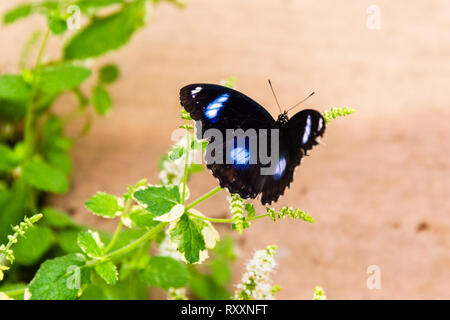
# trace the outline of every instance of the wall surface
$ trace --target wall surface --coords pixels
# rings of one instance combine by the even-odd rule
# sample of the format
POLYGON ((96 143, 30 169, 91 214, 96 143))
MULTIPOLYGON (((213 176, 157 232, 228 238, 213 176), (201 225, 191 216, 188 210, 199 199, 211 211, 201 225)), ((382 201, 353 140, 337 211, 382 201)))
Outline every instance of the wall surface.
MULTIPOLYGON (((350 106, 357 110, 355 115, 330 123, 323 139, 325 144, 315 148, 296 171, 294 182, 275 207, 288 205, 305 210, 317 220, 315 224, 289 220, 276 222, 258 220, 241 236, 233 234, 241 254, 234 271, 236 282, 252 251, 273 243, 279 245, 278 266, 273 282, 282 286, 278 299, 310 299, 315 285, 322 285, 330 299, 433 299, 450 298, 450 131, 449 120, 450 62, 450 2, 445 0, 419 1, 377 1, 381 14, 381 30, 367 29, 367 9, 374 1, 356 0, 343 1, 251 0, 191 0, 183 11, 165 3, 155 8, 152 20, 122 51, 110 54, 95 63, 116 62, 121 66, 122 78, 111 88, 116 107, 106 119, 96 119, 91 133, 83 138, 76 135, 82 123, 72 126, 71 135, 76 137, 74 174, 70 193, 50 200, 56 205, 73 213, 76 219, 97 226, 110 227, 86 212, 82 203, 98 190, 120 194, 126 186, 144 177, 156 183, 158 157, 171 146, 170 134, 179 124, 178 91, 183 85, 194 82, 217 82, 232 75, 238 77, 237 88, 262 104, 276 117, 277 108, 267 83, 271 78, 282 106, 288 107, 312 91, 317 94, 303 105, 323 110, 333 106, 350 106), (370 290, 366 288, 367 269, 371 264, 381 267, 381 290, 370 290)), ((42 17, 35 17, 0 30, 0 72, 15 72, 22 44, 33 30, 44 25, 42 17)), ((204 213, 214 217, 230 216, 224 192, 200 207, 204 213)), ((206 171, 194 177, 190 185, 191 197, 195 198, 216 185, 215 179, 206 171)), ((51 50, 46 59, 56 57, 63 38, 50 42, 51 50)), ((57 102, 61 110, 75 101, 66 95, 57 102)), ((0 12, 20 1, 1 1, 0 12)), ((228 232, 227 227, 219 226, 220 233, 228 232)))

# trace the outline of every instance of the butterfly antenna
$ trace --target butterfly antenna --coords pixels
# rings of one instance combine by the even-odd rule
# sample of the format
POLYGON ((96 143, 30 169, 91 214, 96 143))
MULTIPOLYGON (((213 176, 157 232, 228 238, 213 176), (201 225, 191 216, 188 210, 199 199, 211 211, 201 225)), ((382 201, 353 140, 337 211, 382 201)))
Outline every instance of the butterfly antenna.
POLYGON ((313 95, 316 93, 314 92, 313 91, 310 95, 303 99, 299 102, 294 105, 294 106, 290 108, 285 112, 288 112, 299 105, 305 101, 313 95))
POLYGON ((268 79, 268 82, 270 87, 275 99, 277 104, 280 111, 280 113, 284 113, 282 111, 279 103, 275 93, 270 79, 268 79))

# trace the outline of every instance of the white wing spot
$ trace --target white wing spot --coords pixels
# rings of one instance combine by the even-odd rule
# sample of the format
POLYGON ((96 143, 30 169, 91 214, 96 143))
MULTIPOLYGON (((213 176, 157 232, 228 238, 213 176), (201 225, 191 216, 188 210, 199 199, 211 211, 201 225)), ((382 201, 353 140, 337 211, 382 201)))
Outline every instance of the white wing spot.
POLYGON ((302 139, 302 143, 305 144, 306 144, 310 136, 311 126, 311 117, 312 116, 308 115, 304 132, 302 139))
POLYGON ((319 132, 322 128, 323 126, 323 119, 321 118, 319 118, 318 129, 319 132))
POLYGON ((191 94, 194 99, 196 95, 196 94, 200 92, 202 89, 202 87, 196 87, 195 89, 191 90, 191 94))
POLYGON ((276 180, 280 179, 283 174, 286 167, 286 159, 283 157, 281 157, 277 166, 274 173, 274 177, 276 180))

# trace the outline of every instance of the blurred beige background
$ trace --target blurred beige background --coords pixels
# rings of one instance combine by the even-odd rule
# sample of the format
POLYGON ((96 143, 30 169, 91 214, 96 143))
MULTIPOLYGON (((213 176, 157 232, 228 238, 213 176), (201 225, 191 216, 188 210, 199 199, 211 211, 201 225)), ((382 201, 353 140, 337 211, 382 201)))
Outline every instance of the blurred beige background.
MULTIPOLYGON (((316 148, 297 170, 294 182, 275 207, 289 205, 308 211, 316 220, 315 224, 289 220, 274 223, 269 220, 256 220, 243 236, 233 233, 241 255, 234 269, 234 283, 240 278, 245 262, 255 250, 272 243, 279 245, 278 266, 273 282, 282 286, 278 299, 311 299, 315 285, 322 285, 329 299, 437 299, 450 298, 450 135, 449 120, 450 64, 450 2, 446 0, 417 1, 247 0, 190 0, 183 11, 165 3, 155 8, 152 20, 123 50, 109 55, 96 63, 117 62, 122 69, 122 78, 111 88, 116 107, 107 118, 95 120, 92 132, 87 137, 77 137, 73 153, 75 161, 71 193, 50 200, 56 205, 74 214, 76 219, 96 226, 110 227, 86 212, 82 203, 98 190, 114 193, 123 193, 126 184, 131 184, 144 177, 156 183, 158 157, 171 146, 170 133, 179 125, 178 92, 183 85, 194 82, 217 82, 232 75, 238 77, 237 88, 262 104, 275 116, 277 108, 267 83, 268 78, 272 79, 281 104, 287 107, 314 90, 317 94, 303 106, 323 110, 336 106, 350 106, 357 110, 354 115, 332 122, 328 127, 323 140, 326 144, 316 148), (381 290, 370 290, 366 288, 367 269, 371 264, 381 267, 381 290), (367 29, 367 7, 375 3, 381 10, 381 30, 367 29)), ((38 26, 45 26, 41 16, 0 29, 1 56, 0 73, 17 71, 18 55, 29 34, 38 26)), ((230 216, 224 191, 200 207, 203 212, 214 217, 230 216)), ((216 182, 210 173, 206 171, 194 177, 190 185, 193 199, 215 186, 216 182)), ((60 98, 59 108, 75 103, 71 96, 60 98)), ((50 42, 55 57, 64 38, 50 42)), ((2 1, 1 12, 20 1, 2 1)), ((218 226, 220 233, 228 232, 228 227, 218 226)), ((71 133, 75 136, 78 129, 75 125, 71 133)))

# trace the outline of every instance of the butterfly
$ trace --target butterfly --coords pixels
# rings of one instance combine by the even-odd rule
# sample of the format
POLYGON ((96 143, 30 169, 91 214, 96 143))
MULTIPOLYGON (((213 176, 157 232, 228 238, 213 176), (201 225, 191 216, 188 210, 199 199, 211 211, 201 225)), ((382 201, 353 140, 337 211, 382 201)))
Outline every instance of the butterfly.
POLYGON ((273 166, 272 174, 262 174, 262 169, 269 165, 262 163, 262 158, 258 155, 256 161, 250 162, 250 157, 255 155, 253 149, 249 148, 250 140, 245 138, 245 143, 237 147, 235 139, 224 139, 215 150, 211 149, 213 145, 211 139, 206 149, 206 153, 211 152, 217 156, 233 160, 220 163, 206 159, 207 167, 219 181, 221 188, 227 188, 230 193, 239 194, 243 199, 254 198, 261 194, 261 204, 269 204, 276 202, 293 180, 294 171, 308 151, 318 144, 319 137, 323 136, 325 129, 325 122, 321 113, 315 110, 307 109, 300 111, 289 119, 286 111, 282 112, 276 121, 265 108, 244 94, 228 87, 212 84, 198 83, 185 86, 180 91, 180 103, 196 122, 197 136, 201 140, 210 129, 217 130, 226 138, 226 130, 241 130, 255 129, 257 143, 261 143, 263 137, 267 143, 267 149, 271 152, 270 138, 275 136, 272 130, 277 130, 278 140, 278 156, 277 161, 273 166))

